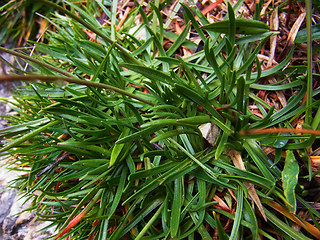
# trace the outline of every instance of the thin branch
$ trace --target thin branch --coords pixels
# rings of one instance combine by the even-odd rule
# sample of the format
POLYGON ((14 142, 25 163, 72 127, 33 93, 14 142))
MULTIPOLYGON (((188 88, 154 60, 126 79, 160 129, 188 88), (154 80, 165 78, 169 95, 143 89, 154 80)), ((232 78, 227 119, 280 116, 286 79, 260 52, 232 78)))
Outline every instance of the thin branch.
POLYGON ((64 152, 62 153, 56 158, 54 162, 49 165, 35 175, 36 178, 40 177, 42 175, 50 170, 54 168, 63 160, 68 156, 71 154, 67 152, 64 152))
POLYGON ((281 128, 269 128, 267 129, 258 129, 244 130, 240 131, 240 135, 251 135, 266 134, 285 133, 297 133, 304 134, 319 135, 320 137, 320 132, 319 130, 305 129, 299 129, 281 128))

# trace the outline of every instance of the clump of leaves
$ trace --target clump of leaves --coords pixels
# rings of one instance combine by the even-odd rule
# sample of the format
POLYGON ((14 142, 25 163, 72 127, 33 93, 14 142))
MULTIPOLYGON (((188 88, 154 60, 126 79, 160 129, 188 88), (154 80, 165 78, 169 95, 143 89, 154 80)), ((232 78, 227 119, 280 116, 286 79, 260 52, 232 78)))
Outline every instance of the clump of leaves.
MULTIPOLYGON (((139 2, 122 21, 116 18, 117 0, 105 5, 98 1, 85 5, 68 3, 72 12, 45 0, 38 0, 58 10, 49 21, 57 31, 47 31, 48 44, 37 43, 39 57, 31 57, 9 50, 1 49, 23 58, 35 69, 32 74, 1 76, 1 80, 24 80, 33 82, 17 91, 12 102, 18 115, 7 118, 12 126, 0 131, 4 140, 1 149, 14 157, 9 166, 25 173, 15 182, 24 194, 33 200, 33 208, 39 219, 52 222, 59 232, 55 238, 84 239, 211 239, 236 239, 241 238, 258 239, 262 236, 269 239, 281 238, 306 239, 320 236, 318 221, 320 214, 304 199, 299 180, 307 178, 312 179, 313 173, 308 157, 309 149, 316 138, 319 119, 313 119, 314 129, 299 130, 293 129, 295 120, 303 115, 306 105, 303 99, 307 91, 304 77, 285 69, 294 51, 294 47, 282 62, 264 71, 257 55, 273 33, 269 31, 267 25, 257 20, 242 19, 237 13, 242 1, 233 6, 227 3, 228 13, 222 22, 210 23, 199 10, 179 3, 184 11, 185 27, 179 35, 169 32, 162 23, 162 10, 166 4, 150 4, 148 14, 139 2), (255 94, 261 91, 290 91, 294 93, 283 108, 277 109, 264 101, 255 94), (204 49, 183 58, 176 54, 179 49, 196 51, 197 45, 188 39, 191 27, 204 45, 204 49), (297 202, 312 219, 311 223, 299 216, 297 202), (283 80, 266 85, 260 80, 271 76, 283 80), (102 16, 108 16, 111 24, 102 25, 97 19, 102 16), (175 39, 170 47, 164 48, 164 39, 175 39), (134 29, 136 16, 140 16, 143 22, 134 29), (141 31, 145 32, 145 39, 137 37, 141 31), (293 227, 302 229, 297 232, 293 227)), ((314 101, 308 108, 319 108, 319 101, 314 101)), ((259 4, 255 16, 259 17, 259 4)))

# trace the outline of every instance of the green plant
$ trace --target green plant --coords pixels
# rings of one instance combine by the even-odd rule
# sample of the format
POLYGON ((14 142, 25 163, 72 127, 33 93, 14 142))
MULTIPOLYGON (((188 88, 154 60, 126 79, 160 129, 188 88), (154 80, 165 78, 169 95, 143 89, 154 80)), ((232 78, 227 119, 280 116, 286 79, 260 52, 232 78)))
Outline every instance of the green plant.
MULTIPOLYGON (((36 211, 39 219, 49 221, 60 231, 56 238, 87 239, 209 239, 217 235, 219 239, 260 238, 306 239, 319 237, 318 213, 303 198, 302 186, 298 181, 313 176, 307 150, 316 138, 319 119, 314 117, 314 130, 293 130, 295 120, 305 113, 304 97, 307 91, 304 77, 296 70, 284 70, 295 49, 277 66, 263 71, 257 55, 272 34, 264 23, 252 20, 244 20, 235 15, 242 1, 232 6, 228 4, 228 14, 223 22, 211 24, 199 10, 179 3, 184 9, 185 27, 180 35, 169 33, 162 23, 161 11, 165 4, 150 3, 148 15, 138 1, 121 27, 115 14, 116 1, 93 1, 85 5, 69 3, 71 12, 45 0, 38 0, 59 10, 49 21, 57 30, 47 32, 48 44, 36 43, 38 56, 31 57, 1 48, 0 49, 25 59, 34 69, 33 74, 0 76, 0 80, 23 80, 32 82, 18 90, 11 102, 19 115, 7 117, 12 127, 0 131, 4 142, 1 151, 14 156, 9 166, 24 173, 15 183, 25 195, 34 200, 32 210, 36 211), (261 91, 278 91, 283 90, 295 92, 282 109, 269 105, 254 93, 261 91), (174 53, 180 48, 196 49, 196 43, 186 40, 191 26, 204 44, 204 49, 184 58, 174 53), (304 205, 313 221, 313 225, 297 216, 297 201, 304 205), (101 10, 115 24, 103 26, 96 20, 101 10), (134 33, 130 34, 136 15, 141 15, 143 22, 134 33), (273 84, 262 84, 261 79, 274 76, 284 79, 273 84), (171 47, 165 51, 163 44, 165 38, 175 38, 171 47), (146 41, 136 38, 140 28, 146 31, 146 41), (256 116, 250 110, 251 105, 258 108, 262 116, 256 116), (273 154, 263 152, 263 145, 273 149, 273 154), (294 223, 304 229, 299 232, 292 228, 294 223), (307 171, 301 175, 299 168, 307 171), (269 226, 276 230, 269 232, 269 226)), ((313 101, 307 108, 317 109, 320 101, 313 101)), ((261 15, 257 4, 255 17, 261 15)))

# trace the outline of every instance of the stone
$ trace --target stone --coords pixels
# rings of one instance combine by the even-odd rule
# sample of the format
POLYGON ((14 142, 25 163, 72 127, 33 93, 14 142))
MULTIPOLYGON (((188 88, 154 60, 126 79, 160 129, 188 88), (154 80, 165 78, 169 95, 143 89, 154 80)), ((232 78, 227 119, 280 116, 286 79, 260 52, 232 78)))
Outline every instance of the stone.
MULTIPOLYGON (((1 157, 0 160, 0 240, 37 240, 48 239, 55 234, 55 229, 51 228, 44 230, 42 229, 48 226, 50 222, 37 221, 35 214, 24 210, 30 207, 30 202, 18 194, 16 189, 10 187, 11 181, 20 176, 18 172, 8 170, 6 164, 10 159, 1 157)), ((10 97, 10 89, 14 87, 11 83, 0 83, 0 97, 10 97)), ((0 102, 0 116, 3 116, 13 113, 11 106, 0 102)), ((0 129, 5 128, 7 123, 2 117, 0 117, 0 129)), ((0 63, 0 75, 7 73, 10 69, 5 69, 0 63)), ((0 54, 4 58, 8 59, 9 56, 0 54)))
POLYGON ((55 234, 55 229, 52 227, 46 230, 42 229, 49 226, 50 222, 37 221, 34 213, 27 211, 23 211, 31 206, 31 202, 26 200, 27 199, 17 193, 16 189, 7 186, 10 185, 10 181, 19 176, 17 173, 12 171, 8 171, 3 165, 4 161, 3 159, 0 163, 1 167, 0 168, 0 232, 0 240, 38 240, 47 239, 55 234))

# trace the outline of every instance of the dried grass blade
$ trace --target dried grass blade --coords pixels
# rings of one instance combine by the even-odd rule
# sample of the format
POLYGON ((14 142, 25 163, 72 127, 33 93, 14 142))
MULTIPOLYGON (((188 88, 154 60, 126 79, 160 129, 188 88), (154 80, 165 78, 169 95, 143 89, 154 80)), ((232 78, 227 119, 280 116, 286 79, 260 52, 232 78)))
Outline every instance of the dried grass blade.
POLYGON ((266 203, 274 209, 288 218, 306 230, 311 234, 318 239, 320 239, 320 230, 316 228, 316 227, 305 221, 297 217, 279 204, 273 201, 266 200, 266 203))
POLYGON ((287 54, 291 49, 297 34, 300 28, 300 27, 304 20, 306 16, 306 12, 305 11, 301 13, 293 25, 288 35, 286 44, 283 50, 280 54, 278 58, 278 60, 282 60, 287 54))
MULTIPOLYGON (((247 187, 248 191, 249 194, 251 198, 256 204, 265 221, 267 221, 267 218, 263 209, 263 207, 259 198, 256 192, 253 184, 251 183, 244 182, 243 184, 247 187)), ((242 170, 246 171, 246 169, 242 160, 240 153, 234 150, 230 150, 228 153, 235 166, 236 167, 242 170)))
MULTIPOLYGON (((270 37, 270 52, 269 59, 267 65, 268 67, 273 65, 272 64, 275 56, 275 54, 277 43, 277 35, 270 37)), ((276 31, 278 30, 279 26, 278 9, 278 7, 276 7, 273 12, 271 16, 270 23, 271 30, 276 31)))

